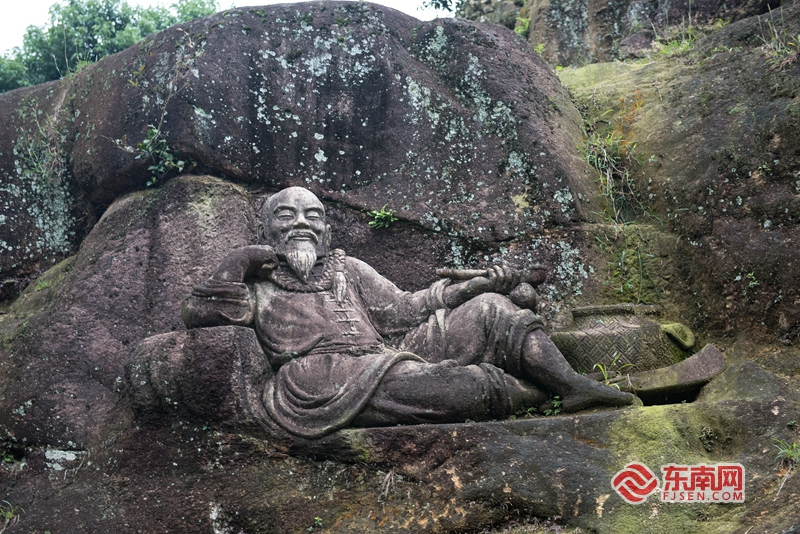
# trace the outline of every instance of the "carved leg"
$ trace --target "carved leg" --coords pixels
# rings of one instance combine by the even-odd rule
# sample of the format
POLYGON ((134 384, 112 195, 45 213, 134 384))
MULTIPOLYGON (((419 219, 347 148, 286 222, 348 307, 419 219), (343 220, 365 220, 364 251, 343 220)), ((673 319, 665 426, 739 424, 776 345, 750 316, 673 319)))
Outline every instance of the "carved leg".
POLYGON ((435 364, 407 361, 396 364, 385 374, 378 387, 363 409, 353 421, 353 426, 389 426, 399 424, 440 423, 461 423, 467 420, 480 421, 505 418, 514 413, 542 403, 547 399, 547 394, 489 364, 460 366, 454 359, 435 364))
POLYGON ((634 395, 623 392, 590 379, 575 372, 543 330, 538 329, 528 333, 523 346, 522 365, 525 378, 542 388, 560 396, 563 400, 562 408, 564 412, 572 412, 596 406, 625 406, 640 403, 634 395))

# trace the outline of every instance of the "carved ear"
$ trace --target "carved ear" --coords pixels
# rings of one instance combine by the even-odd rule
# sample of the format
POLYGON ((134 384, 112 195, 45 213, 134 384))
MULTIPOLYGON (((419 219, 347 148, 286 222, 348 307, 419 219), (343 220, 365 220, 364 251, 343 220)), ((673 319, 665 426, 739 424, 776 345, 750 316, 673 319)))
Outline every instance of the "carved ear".
POLYGON ((267 244, 266 229, 263 221, 259 221, 257 227, 257 237, 260 244, 267 244))
POLYGON ((326 233, 325 242, 326 248, 330 248, 331 238, 331 227, 328 223, 326 226, 326 233))

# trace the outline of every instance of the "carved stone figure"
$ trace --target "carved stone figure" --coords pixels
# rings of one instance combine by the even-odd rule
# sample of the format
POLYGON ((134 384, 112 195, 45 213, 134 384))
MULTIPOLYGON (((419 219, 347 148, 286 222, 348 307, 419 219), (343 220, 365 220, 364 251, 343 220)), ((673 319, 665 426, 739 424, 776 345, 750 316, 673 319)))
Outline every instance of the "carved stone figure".
POLYGON ((502 418, 545 402, 552 394, 563 398, 563 411, 571 412, 595 406, 622 406, 637 403, 637 398, 575 373, 542 328, 542 321, 532 310, 518 308, 506 296, 519 285, 519 275, 497 265, 485 275, 464 281, 440 280, 427 289, 413 293, 402 291, 362 261, 346 256, 342 250, 329 250, 331 231, 322 202, 308 190, 292 186, 265 201, 258 232, 263 244, 233 249, 206 283, 196 288, 184 307, 184 319, 189 327, 235 325, 253 327, 275 373, 264 390, 263 401, 267 412, 282 428, 301 437, 319 437, 342 427, 453 422, 502 418), (398 346, 389 346, 383 337, 401 337, 398 346))

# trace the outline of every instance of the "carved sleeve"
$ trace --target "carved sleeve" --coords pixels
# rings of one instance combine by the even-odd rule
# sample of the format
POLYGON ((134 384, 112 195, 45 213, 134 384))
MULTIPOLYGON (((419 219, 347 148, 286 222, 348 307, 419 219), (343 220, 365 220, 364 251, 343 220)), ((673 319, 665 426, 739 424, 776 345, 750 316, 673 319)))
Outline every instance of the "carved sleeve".
POLYGON ((402 333, 421 324, 438 309, 447 308, 443 298, 444 289, 450 282, 445 279, 436 282, 427 289, 415 292, 402 291, 390 281, 379 274, 367 264, 359 260, 347 257, 347 269, 348 277, 365 304, 372 322, 378 332, 382 335, 392 335, 402 333))
POLYGON ((195 287, 191 296, 183 303, 183 318, 188 328, 235 325, 239 326, 247 326, 252 324, 255 310, 255 303, 252 293, 246 284, 233 282, 222 282, 211 280, 195 287))

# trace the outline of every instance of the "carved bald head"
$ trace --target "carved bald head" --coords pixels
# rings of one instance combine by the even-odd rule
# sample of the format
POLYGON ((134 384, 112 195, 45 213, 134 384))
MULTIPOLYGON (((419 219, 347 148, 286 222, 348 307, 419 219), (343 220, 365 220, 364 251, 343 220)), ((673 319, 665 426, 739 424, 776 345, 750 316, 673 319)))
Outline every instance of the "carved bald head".
POLYGON ((279 257, 283 257, 301 280, 306 280, 318 258, 327 257, 330 239, 330 227, 326 222, 324 206, 318 198, 307 189, 299 187, 289 187, 270 197, 262 209, 262 218, 259 228, 260 235, 266 244, 274 248, 279 257))

